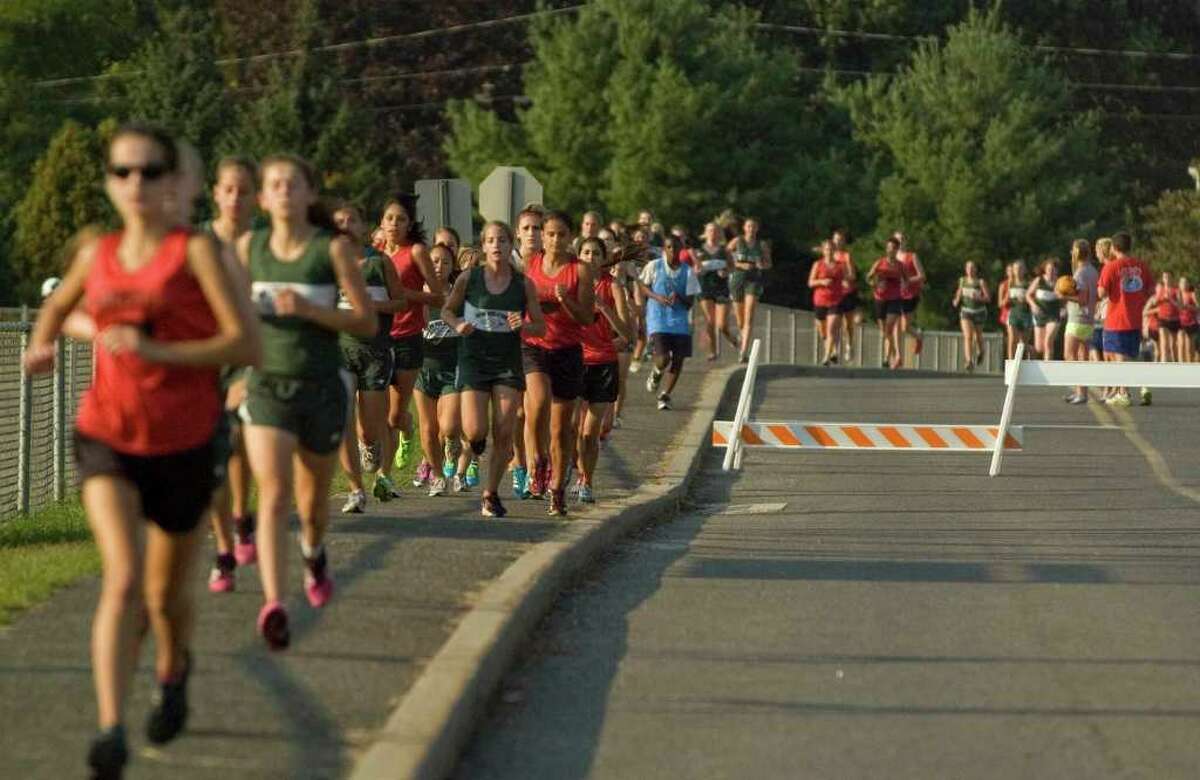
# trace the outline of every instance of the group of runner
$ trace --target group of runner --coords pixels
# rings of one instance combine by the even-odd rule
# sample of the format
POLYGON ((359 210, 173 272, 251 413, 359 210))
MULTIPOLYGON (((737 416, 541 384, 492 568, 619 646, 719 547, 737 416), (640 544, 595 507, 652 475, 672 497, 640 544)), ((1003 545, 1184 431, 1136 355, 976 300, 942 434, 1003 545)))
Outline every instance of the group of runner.
POLYGON ((117 129, 105 154, 105 189, 121 222, 116 232, 84 230, 70 248, 69 270, 42 306, 23 364, 30 373, 52 370, 58 334, 95 343, 95 379, 81 403, 74 440, 84 505, 102 558, 102 590, 93 625, 92 655, 101 726, 87 757, 94 777, 119 777, 129 756, 123 722, 128 685, 145 633, 154 631, 158 687, 145 732, 154 744, 172 740, 186 725, 193 622, 190 568, 203 549, 203 520, 209 516, 217 549, 208 587, 215 593, 234 591, 236 567, 257 563, 264 593, 256 629, 272 651, 289 647, 287 518, 298 514, 304 593, 312 608, 324 608, 335 591, 326 548, 332 479, 339 461, 351 486, 342 512, 363 512, 369 490, 379 502, 399 498, 397 471, 416 467, 412 480, 434 496, 482 485, 480 511, 486 517, 506 516, 499 488, 510 468, 514 498, 545 498, 551 516, 566 516, 568 492, 582 504, 596 501, 594 482, 601 442, 620 424, 627 374, 652 352, 646 387, 665 412, 692 346, 690 309, 700 299, 712 358, 718 335, 737 345, 743 359, 771 253, 752 218, 737 227, 709 225, 695 247, 681 228, 666 233, 646 210, 631 227, 587 213, 579 227, 564 213, 526 207, 514 228, 495 220, 483 226, 478 247, 463 246, 454 230, 439 228, 428 241, 410 195, 389 199, 374 229, 359 208, 342 202, 329 210, 319 198, 317 174, 303 158, 277 154, 258 162, 230 156, 216 166, 213 219, 194 229, 190 207, 204 187, 205 171, 194 149, 153 127, 133 124, 117 129), (741 334, 731 333, 726 312, 732 300, 741 334), (256 512, 250 511, 252 482, 257 488, 256 512))

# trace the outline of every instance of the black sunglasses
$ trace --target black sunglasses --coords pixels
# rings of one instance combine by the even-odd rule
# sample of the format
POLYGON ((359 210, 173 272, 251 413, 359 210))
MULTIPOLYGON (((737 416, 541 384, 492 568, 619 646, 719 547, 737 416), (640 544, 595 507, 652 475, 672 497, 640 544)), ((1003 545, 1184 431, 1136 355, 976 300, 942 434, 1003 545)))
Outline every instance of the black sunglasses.
POLYGON ((105 166, 108 174, 120 179, 126 179, 136 172, 140 174, 143 181, 156 181, 172 171, 166 164, 160 162, 139 166, 111 165, 105 166))

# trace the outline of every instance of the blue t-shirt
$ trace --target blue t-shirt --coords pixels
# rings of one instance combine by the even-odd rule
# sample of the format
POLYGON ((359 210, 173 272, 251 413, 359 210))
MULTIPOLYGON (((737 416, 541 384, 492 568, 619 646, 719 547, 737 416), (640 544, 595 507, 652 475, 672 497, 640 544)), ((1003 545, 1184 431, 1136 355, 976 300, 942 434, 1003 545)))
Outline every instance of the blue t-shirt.
POLYGON ((641 282, 658 295, 667 297, 674 293, 678 300, 673 306, 666 306, 652 299, 647 301, 646 316, 647 334, 662 333, 688 335, 690 331, 688 309, 683 300, 686 296, 694 296, 700 293, 701 289, 698 281, 689 265, 681 263, 673 271, 664 260, 660 259, 647 264, 641 275, 641 282))

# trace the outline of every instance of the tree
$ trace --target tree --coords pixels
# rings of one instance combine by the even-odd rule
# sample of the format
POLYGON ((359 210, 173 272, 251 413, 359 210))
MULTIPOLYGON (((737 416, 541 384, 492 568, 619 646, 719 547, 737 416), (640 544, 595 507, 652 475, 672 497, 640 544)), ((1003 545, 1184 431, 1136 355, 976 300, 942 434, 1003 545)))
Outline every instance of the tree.
POLYGON ((12 268, 18 284, 19 298, 27 302, 36 302, 38 288, 46 277, 64 273, 62 251, 72 236, 85 226, 111 223, 112 213, 103 193, 102 171, 103 137, 111 131, 111 125, 98 131, 68 119, 55 135, 45 153, 34 166, 30 186, 17 208, 12 268))
POLYGON ((173 134, 194 144, 206 158, 211 156, 221 135, 226 132, 232 119, 232 113, 223 76, 216 63, 217 58, 214 22, 211 13, 185 6, 177 11, 167 11, 162 16, 160 32, 147 40, 130 58, 110 68, 98 91, 101 99, 116 110, 115 115, 122 120, 144 120, 160 125, 173 134))
POLYGON ((995 12, 971 12, 963 22, 950 28, 947 41, 921 44, 908 68, 889 81, 880 76, 844 92, 859 137, 886 156, 893 170, 880 184, 878 239, 894 228, 905 229, 914 239, 931 281, 921 315, 928 324, 944 324, 954 281, 964 262, 1020 258, 1036 261, 1046 254, 1066 255, 1071 239, 1089 234, 1096 218, 1111 208, 1105 161, 1099 153, 1097 123, 1092 115, 1070 111, 1071 94, 1065 79, 1016 39, 995 12))
POLYGON ((1200 192, 1193 190, 1175 190, 1163 192, 1157 202, 1143 210, 1144 227, 1151 237, 1147 257, 1156 271, 1171 270, 1178 276, 1187 276, 1194 286, 1200 281, 1200 192))

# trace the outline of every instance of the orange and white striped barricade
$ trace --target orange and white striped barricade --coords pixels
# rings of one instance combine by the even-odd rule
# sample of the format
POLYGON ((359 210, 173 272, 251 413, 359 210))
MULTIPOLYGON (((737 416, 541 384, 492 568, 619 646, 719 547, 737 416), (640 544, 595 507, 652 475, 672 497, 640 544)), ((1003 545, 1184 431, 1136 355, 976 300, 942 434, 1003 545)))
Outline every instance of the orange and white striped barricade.
MULTIPOLYGON (((1000 439, 998 426, 974 425, 933 425, 886 423, 851 423, 820 421, 754 421, 742 423, 737 446, 760 448, 855 451, 958 452, 990 454, 1000 439)), ((714 446, 731 447, 735 426, 731 421, 717 421, 713 423, 712 442, 714 446)), ((1004 435, 1004 450, 1020 450, 1023 442, 1023 428, 1013 427, 1004 435)))
MULTIPOLYGON (((1003 431, 1009 430, 1017 386, 1095 387, 1200 388, 1200 364, 1190 363, 1105 362, 1023 361, 1025 344, 1020 343, 1012 360, 1006 361, 1004 379, 1007 388, 998 430, 1003 431)), ((1004 449, 995 446, 989 474, 994 477, 999 473, 1004 449)))

